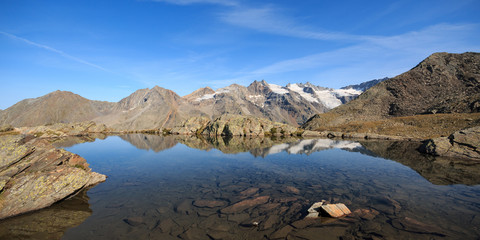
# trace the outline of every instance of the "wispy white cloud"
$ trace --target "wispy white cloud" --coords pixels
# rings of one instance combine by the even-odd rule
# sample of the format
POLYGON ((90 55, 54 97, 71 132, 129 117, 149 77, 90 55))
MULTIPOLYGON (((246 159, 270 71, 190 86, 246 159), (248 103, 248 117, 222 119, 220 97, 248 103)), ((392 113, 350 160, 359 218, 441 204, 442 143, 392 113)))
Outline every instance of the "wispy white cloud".
MULTIPOLYGON (((388 37, 376 37, 347 47, 325 52, 317 53, 301 57, 279 61, 271 64, 242 74, 236 77, 210 82, 216 85, 234 82, 246 82, 255 79, 279 79, 288 76, 298 76, 301 80, 307 76, 311 77, 307 81, 317 82, 322 85, 328 82, 329 87, 340 87, 344 84, 369 80, 386 76, 393 77, 411 68, 417 63, 432 53, 441 51, 459 53, 467 51, 480 51, 480 43, 473 43, 469 40, 480 34, 479 24, 465 24, 461 25, 439 24, 421 30, 388 37), (304 74, 310 70, 311 74, 304 74)), ((286 81, 294 81, 297 79, 289 79, 286 81)))
POLYGON ((11 34, 6 32, 0 31, 0 35, 1 34, 15 40, 17 40, 33 46, 47 50, 58 54, 64 57, 72 60, 98 69, 103 71, 110 72, 110 71, 100 66, 90 62, 71 55, 66 53, 62 51, 46 45, 37 43, 21 37, 11 34))
POLYGON ((173 4, 182 5, 201 4, 211 4, 227 6, 237 6, 238 4, 238 2, 233 0, 153 0, 151 1, 159 2, 163 2, 173 4))
POLYGON ((299 24, 292 18, 285 15, 282 15, 280 10, 271 6, 265 6, 267 7, 258 8, 238 7, 226 12, 219 14, 221 20, 229 24, 254 30, 267 33, 300 38, 323 40, 362 40, 370 37, 364 36, 354 35, 337 32, 332 32, 321 30, 313 30, 308 26, 303 26, 299 24))
POLYGON ((469 35, 479 28, 478 24, 453 25, 447 24, 439 24, 422 30, 389 37, 379 37, 371 38, 367 41, 344 48, 322 53, 314 54, 298 58, 281 61, 253 71, 254 74, 266 74, 286 72, 308 69, 321 66, 340 64, 342 60, 342 65, 359 58, 370 58, 377 59, 381 56, 391 55, 394 53, 400 56, 409 53, 415 55, 422 55, 439 51, 448 51, 453 52, 466 51, 470 49, 479 49, 480 43, 475 46, 473 46, 465 42, 466 39, 470 39, 469 35))

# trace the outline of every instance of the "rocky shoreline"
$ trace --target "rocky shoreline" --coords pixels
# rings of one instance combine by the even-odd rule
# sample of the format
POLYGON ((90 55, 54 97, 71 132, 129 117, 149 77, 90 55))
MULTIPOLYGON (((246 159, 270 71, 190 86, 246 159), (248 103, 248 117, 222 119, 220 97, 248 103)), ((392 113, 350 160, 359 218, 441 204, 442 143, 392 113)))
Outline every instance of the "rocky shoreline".
POLYGON ((422 152, 436 156, 442 156, 460 158, 465 158, 475 160, 480 160, 480 127, 474 127, 454 132, 448 137, 443 137, 431 139, 424 141, 424 144, 418 149, 422 152))
POLYGON ((92 171, 84 158, 64 150, 55 148, 51 143, 46 140, 29 135, 18 134, 16 135, 4 135, 0 136, 0 219, 6 218, 47 207, 58 201, 71 197, 83 189, 90 187, 106 180, 106 176, 92 171))
MULTIPOLYGON (((56 202, 74 195, 81 190, 104 181, 106 176, 91 171, 86 162, 82 157, 64 150, 55 148, 52 144, 55 140, 70 136, 76 136, 85 137, 92 133, 99 134, 104 138, 109 134, 128 133, 133 131, 116 131, 108 128, 104 125, 93 122, 67 124, 59 123, 46 126, 14 128, 10 127, 4 127, 0 139, 0 219, 9 217, 32 211, 49 206, 56 202)), ((262 137, 268 136, 277 137, 321 138, 342 139, 356 139, 360 140, 369 139, 418 142, 419 151, 430 155, 463 159, 475 161, 480 160, 480 126, 457 131, 446 137, 427 139, 412 137, 385 135, 376 133, 343 132, 333 131, 312 131, 255 117, 232 115, 226 115, 213 120, 203 117, 195 117, 187 120, 172 129, 158 129, 138 131, 133 132, 150 133, 168 135, 172 134, 179 135, 213 137, 231 137, 235 136, 262 137)))

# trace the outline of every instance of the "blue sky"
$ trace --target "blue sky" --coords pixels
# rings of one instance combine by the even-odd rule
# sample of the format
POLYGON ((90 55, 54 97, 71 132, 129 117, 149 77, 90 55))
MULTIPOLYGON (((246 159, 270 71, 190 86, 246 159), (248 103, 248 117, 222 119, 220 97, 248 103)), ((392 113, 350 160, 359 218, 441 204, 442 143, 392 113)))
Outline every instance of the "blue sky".
POLYGON ((411 0, 401 1, 328 1, 306 0, 299 1, 185 0, 75 1, 1 0, 0 5, 0 81, 2 88, 0 99, 0 109, 4 109, 23 99, 38 97, 58 89, 71 91, 93 100, 117 101, 138 89, 157 85, 174 91, 183 96, 201 87, 209 86, 215 89, 235 83, 247 85, 255 80, 262 80, 281 85, 297 82, 310 82, 320 86, 336 88, 377 78, 393 77, 412 68, 419 62, 434 52, 453 52, 480 51, 480 0, 426 1, 411 0))

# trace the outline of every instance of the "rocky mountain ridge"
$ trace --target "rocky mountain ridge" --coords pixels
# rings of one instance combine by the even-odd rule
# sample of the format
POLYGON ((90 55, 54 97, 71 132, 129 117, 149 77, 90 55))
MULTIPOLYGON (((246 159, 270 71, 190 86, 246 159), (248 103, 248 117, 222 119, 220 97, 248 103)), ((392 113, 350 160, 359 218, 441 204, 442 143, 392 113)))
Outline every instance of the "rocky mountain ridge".
POLYGON ((473 113, 480 112, 480 53, 467 52, 462 54, 436 53, 431 55, 409 71, 375 85, 366 91, 356 99, 344 105, 340 106, 325 114, 316 115, 303 126, 307 129, 315 129, 321 126, 330 127, 362 121, 375 121, 397 117, 412 116, 426 114, 451 113, 473 113))
POLYGON ((310 83, 302 84, 289 84, 284 87, 262 81, 253 81, 248 87, 235 84, 215 90, 208 87, 202 88, 182 97, 170 90, 156 86, 151 89, 140 89, 116 103, 110 102, 92 101, 70 92, 62 91, 56 91, 41 97, 32 99, 26 99, 0 112, 0 126, 9 125, 17 127, 47 125, 58 123, 69 123, 91 121, 102 124, 115 130, 137 130, 171 128, 192 117, 202 116, 214 119, 226 114, 260 117, 273 121, 298 126, 317 113, 322 113, 351 100, 357 97, 363 91, 352 88, 342 89, 333 89, 316 86, 310 83))

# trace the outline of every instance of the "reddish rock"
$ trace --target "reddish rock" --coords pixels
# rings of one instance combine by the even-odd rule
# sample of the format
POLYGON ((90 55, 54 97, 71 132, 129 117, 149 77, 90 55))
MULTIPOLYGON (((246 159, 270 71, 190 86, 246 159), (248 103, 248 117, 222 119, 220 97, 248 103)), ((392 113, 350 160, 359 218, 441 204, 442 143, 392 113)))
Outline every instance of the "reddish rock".
POLYGON ((277 208, 282 204, 278 203, 269 203, 259 206, 259 210, 264 211, 269 211, 273 209, 277 208))
POLYGON ((321 207, 326 213, 332 217, 337 218, 351 213, 349 209, 343 204, 339 203, 340 204, 326 204, 321 206, 321 207))
POLYGON ((257 198, 243 200, 227 207, 221 210, 222 213, 227 213, 225 214, 233 213, 237 213, 250 208, 263 204, 267 203, 270 198, 269 196, 262 196, 258 197, 255 197, 257 198))
POLYGON ((259 191, 259 188, 249 188, 239 193, 242 195, 245 196, 249 196, 253 195, 259 191))
POLYGON ((278 202, 284 203, 293 202, 298 200, 298 198, 294 197, 282 197, 284 198, 280 198, 279 197, 278 202))
POLYGON ((373 220, 379 213, 379 212, 373 209, 358 209, 354 211, 351 216, 356 217, 354 216, 359 217, 366 220, 373 220))
POLYGON ((295 194, 299 194, 300 192, 300 190, 292 186, 288 186, 284 189, 286 189, 286 192, 294 193, 295 194))

